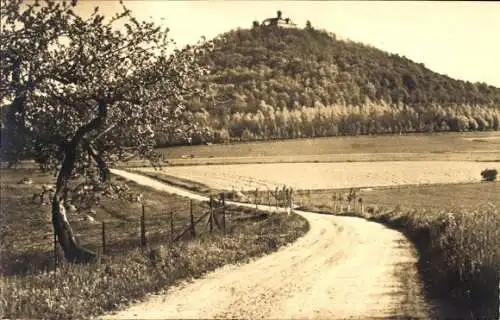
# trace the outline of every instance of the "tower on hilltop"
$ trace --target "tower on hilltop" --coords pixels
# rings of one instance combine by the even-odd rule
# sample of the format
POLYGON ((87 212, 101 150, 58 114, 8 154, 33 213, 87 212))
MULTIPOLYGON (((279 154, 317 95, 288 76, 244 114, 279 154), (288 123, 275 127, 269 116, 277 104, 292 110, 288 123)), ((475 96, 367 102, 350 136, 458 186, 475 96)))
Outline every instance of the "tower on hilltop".
POLYGON ((297 25, 289 18, 283 18, 282 15, 282 11, 278 10, 277 12, 277 16, 273 18, 268 18, 264 20, 263 21, 261 25, 266 27, 271 26, 275 26, 285 28, 297 28, 297 25))

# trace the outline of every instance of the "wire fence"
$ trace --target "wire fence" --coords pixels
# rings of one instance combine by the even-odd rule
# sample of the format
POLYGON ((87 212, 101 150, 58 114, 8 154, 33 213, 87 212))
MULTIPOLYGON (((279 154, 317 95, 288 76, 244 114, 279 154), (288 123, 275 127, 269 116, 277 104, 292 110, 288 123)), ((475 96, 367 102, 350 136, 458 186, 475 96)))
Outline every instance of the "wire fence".
MULTIPOLYGON (((101 255, 115 255, 136 248, 146 249, 151 246, 161 244, 173 244, 182 239, 196 238, 197 234, 219 232, 226 233, 227 222, 225 198, 223 192, 218 200, 211 196, 208 201, 199 203, 189 200, 189 215, 168 210, 164 215, 148 217, 146 205, 141 204, 141 209, 140 219, 132 221, 107 221, 95 222, 77 233, 84 240, 81 244, 101 255)), ((54 233, 53 240, 53 264, 56 269, 59 262, 60 250, 57 237, 54 233)))

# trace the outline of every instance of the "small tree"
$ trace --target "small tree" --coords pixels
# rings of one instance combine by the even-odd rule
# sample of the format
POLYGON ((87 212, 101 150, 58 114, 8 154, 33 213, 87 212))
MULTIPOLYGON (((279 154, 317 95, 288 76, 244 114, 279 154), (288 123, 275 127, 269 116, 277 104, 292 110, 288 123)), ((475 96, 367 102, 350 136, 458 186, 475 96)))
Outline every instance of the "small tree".
POLYGON ((173 42, 167 37, 168 29, 159 27, 150 22, 136 20, 122 3, 122 11, 109 19, 99 13, 97 6, 91 17, 84 19, 75 13, 76 0, 70 3, 47 0, 24 3, 20 0, 1 0, 0 71, 0 98, 3 130, 2 137, 2 158, 12 164, 22 158, 33 157, 43 169, 58 174, 52 202, 52 222, 60 244, 69 262, 87 262, 95 260, 95 254, 80 245, 73 232, 65 212, 65 202, 71 183, 77 175, 88 177, 86 190, 107 194, 118 193, 122 190, 110 183, 108 166, 118 161, 126 161, 135 155, 157 164, 161 157, 153 151, 155 143, 155 130, 182 131, 182 105, 186 96, 194 94, 193 81, 205 71, 196 65, 195 58, 209 46, 186 47, 171 54, 167 52, 173 42))
POLYGON ((310 20, 307 20, 306 23, 306 28, 307 30, 311 30, 312 29, 312 25, 310 20))
POLYGON ((486 169, 481 172, 481 175, 484 181, 495 181, 497 177, 498 171, 495 169, 486 169))

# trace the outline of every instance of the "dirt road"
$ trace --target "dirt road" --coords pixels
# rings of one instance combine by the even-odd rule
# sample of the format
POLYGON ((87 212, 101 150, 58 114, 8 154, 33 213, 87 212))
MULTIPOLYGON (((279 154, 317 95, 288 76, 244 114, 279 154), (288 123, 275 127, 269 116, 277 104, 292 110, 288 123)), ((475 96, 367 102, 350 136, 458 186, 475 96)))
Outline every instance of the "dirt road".
MULTIPOLYGON (((428 318, 434 316, 432 310, 422 297, 421 286, 415 265, 416 259, 415 251, 402 234, 376 223, 357 218, 322 215, 305 212, 297 212, 310 222, 310 231, 291 245, 282 248, 277 252, 255 260, 247 264, 226 266, 193 281, 184 283, 168 290, 166 294, 152 296, 144 302, 112 315, 105 315, 105 319, 228 318, 243 318, 247 319, 264 318, 284 319, 299 318, 319 318, 332 319, 388 317, 405 317, 428 318)), ((140 175, 117 170, 112 172, 153 188, 201 200, 205 198, 140 175)))

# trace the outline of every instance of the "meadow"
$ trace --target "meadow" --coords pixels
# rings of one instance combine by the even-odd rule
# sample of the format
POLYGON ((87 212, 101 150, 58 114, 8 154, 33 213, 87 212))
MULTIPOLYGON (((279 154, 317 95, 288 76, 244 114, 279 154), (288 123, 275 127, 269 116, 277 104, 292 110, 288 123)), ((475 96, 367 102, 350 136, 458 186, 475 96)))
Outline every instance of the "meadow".
MULTIPOLYGON (((63 262, 62 252, 58 249, 59 267, 54 271, 53 238, 50 207, 31 200, 34 193, 41 191, 42 184, 51 182, 53 178, 34 169, 2 169, 1 200, 2 221, 0 247, 0 318, 40 318, 61 319, 93 317, 117 309, 144 298, 149 294, 163 290, 183 279, 195 278, 224 264, 244 262, 251 258, 273 251, 303 235, 308 229, 307 221, 297 215, 267 215, 253 209, 227 206, 227 229, 225 235, 219 231, 210 234, 207 223, 196 224, 196 235, 194 239, 189 232, 173 245, 170 241, 170 212, 174 213, 174 229, 177 236, 190 224, 190 199, 160 192, 127 181, 132 193, 144 195, 148 247, 140 248, 140 227, 141 205, 120 199, 108 199, 93 208, 94 212, 69 213, 69 219, 82 244, 99 252, 101 248, 101 223, 106 222, 106 254, 101 256, 100 263, 92 265, 70 265, 63 262), (20 179, 30 176, 34 184, 19 184, 20 179), (85 216, 92 216, 94 221, 88 221, 85 216)), ((193 200, 193 213, 197 218, 207 210, 207 204, 193 200)))
POLYGON ((486 168, 490 168, 500 170, 500 163, 489 163, 458 161, 383 161, 373 162, 344 162, 322 163, 277 163, 255 164, 214 165, 206 166, 180 166, 164 167, 161 171, 151 168, 135 168, 141 172, 154 172, 158 174, 165 174, 179 179, 190 180, 216 189, 235 190, 273 190, 284 185, 299 190, 334 189, 353 187, 393 186, 415 184, 429 184, 475 182, 481 182, 481 171, 486 168))
POLYGON ((172 165, 248 163, 291 162, 304 162, 371 161, 425 160, 484 161, 500 161, 500 134, 496 132, 479 132, 475 133, 408 134, 404 135, 329 137, 324 138, 279 140, 229 144, 186 146, 181 146, 157 149, 165 155, 167 161, 172 165))

